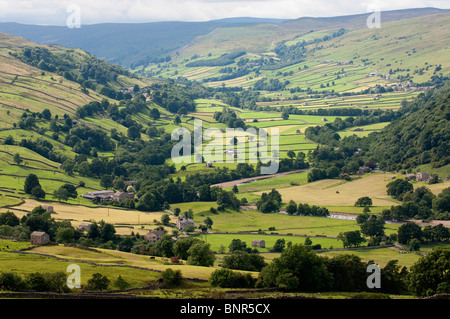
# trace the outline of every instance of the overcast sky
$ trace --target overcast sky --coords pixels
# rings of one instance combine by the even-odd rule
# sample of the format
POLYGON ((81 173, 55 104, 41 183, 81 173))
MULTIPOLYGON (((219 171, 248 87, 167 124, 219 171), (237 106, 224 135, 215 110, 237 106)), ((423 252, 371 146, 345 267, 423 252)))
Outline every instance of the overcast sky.
POLYGON ((65 25, 69 16, 76 13, 70 5, 75 4, 79 8, 81 25, 111 22, 129 23, 163 21, 204 21, 232 17, 252 17, 293 19, 307 16, 314 17, 326 17, 371 12, 374 4, 382 10, 390 10, 410 8, 433 7, 445 9, 450 9, 450 0, 340 0, 336 1, 324 0, 0 0, 0 22, 16 22, 28 24, 59 25, 65 25))

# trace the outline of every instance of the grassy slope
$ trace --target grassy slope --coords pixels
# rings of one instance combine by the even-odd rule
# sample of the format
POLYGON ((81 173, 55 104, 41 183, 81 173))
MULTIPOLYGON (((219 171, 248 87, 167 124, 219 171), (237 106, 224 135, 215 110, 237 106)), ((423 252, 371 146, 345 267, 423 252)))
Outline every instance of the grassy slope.
MULTIPOLYGON (((260 75, 253 73, 235 79, 216 82, 209 82, 205 84, 216 88, 222 85, 249 87, 258 80, 264 78, 290 82, 286 89, 298 87, 305 89, 309 87, 313 90, 323 90, 319 85, 329 83, 328 91, 332 89, 336 92, 357 92, 376 85, 392 84, 397 81, 397 76, 411 75, 414 82, 418 83, 428 81, 439 64, 443 69, 437 73, 446 74, 450 73, 450 39, 447 31, 450 25, 450 15, 445 12, 431 15, 395 21, 383 22, 380 29, 370 29, 363 25, 353 25, 348 28, 349 32, 338 38, 309 46, 310 52, 304 62, 272 71, 262 69, 260 75), (385 76, 391 69, 396 70, 401 69, 394 73, 391 80, 386 80, 385 76), (338 71, 347 72, 347 77, 335 78, 338 71), (337 62, 353 60, 353 65, 342 65, 337 62), (378 73, 382 75, 369 77, 369 73, 378 73), (286 74, 292 70, 292 75, 286 74)), ((330 34, 337 29, 337 24, 332 28, 305 34, 305 30, 285 27, 281 25, 263 25, 245 28, 236 28, 218 29, 208 35, 198 38, 188 47, 178 52, 171 62, 147 67, 147 71, 154 72, 158 69, 158 76, 175 78, 179 76, 198 81, 220 75, 217 71, 223 67, 185 67, 185 63, 201 59, 209 59, 208 54, 212 54, 211 58, 236 50, 246 50, 248 53, 226 67, 236 67, 239 59, 247 58, 254 59, 270 52, 276 42, 289 39, 288 45, 294 44, 301 39, 321 38, 325 34, 330 34), (267 36, 261 36, 265 31, 267 36)), ((380 106, 398 107, 401 99, 387 100, 392 94, 384 94, 383 103, 380 101, 374 104, 380 106)), ((294 95, 287 91, 282 92, 260 92, 265 96, 283 100, 294 95)), ((365 103, 370 108, 373 100, 365 103)), ((293 93, 304 97, 304 93, 293 93)))
MULTIPOLYGON (((318 235, 336 236, 339 232, 357 229, 355 222, 320 218, 279 215, 266 215, 256 212, 249 211, 238 213, 222 213, 218 215, 213 215, 208 212, 210 206, 216 206, 215 203, 184 203, 173 207, 181 206, 182 211, 193 208, 196 213, 195 221, 201 223, 206 216, 210 216, 214 220, 213 231, 234 231, 266 229, 274 226, 279 232, 313 236, 318 235)), ((323 199, 335 195, 337 186, 342 194, 339 204, 341 211, 359 212, 352 207, 357 195, 352 192, 356 183, 362 187, 356 187, 362 192, 367 189, 368 184, 379 187, 371 191, 378 201, 373 211, 378 212, 381 207, 389 206, 394 203, 385 198, 384 194, 378 192, 384 186, 382 182, 372 183, 364 183, 364 179, 341 185, 338 181, 324 181, 332 183, 317 187, 318 183, 311 185, 303 185, 303 177, 286 177, 282 180, 272 181, 261 181, 244 186, 239 195, 253 199, 262 191, 275 186, 283 185, 287 186, 279 191, 283 193, 283 198, 285 202, 290 198, 300 202, 316 203, 320 205, 324 204, 323 199), (314 187, 314 191, 302 192, 307 186, 314 187), (291 185, 291 181, 298 182, 300 186, 291 185), (243 192, 247 186, 248 193, 243 192)), ((12 85, 14 78, 6 74, 4 83, 0 83, 2 90, 6 91, 12 88, 21 91, 26 89, 13 85, 17 83, 28 83, 33 90, 21 93, 20 98, 8 91, 1 96, 15 96, 16 109, 10 106, 1 109, 5 113, 0 118, 4 119, 7 115, 5 111, 10 110, 11 119, 19 117, 27 105, 41 111, 46 99, 58 101, 52 109, 52 113, 63 114, 63 97, 70 97, 65 80, 59 84, 60 77, 53 76, 56 81, 51 80, 50 75, 46 74, 49 78, 43 82, 36 79, 40 76, 40 71, 33 69, 28 69, 24 64, 4 63, 11 66, 10 74, 18 76, 12 85), (39 93, 38 91, 47 90, 47 85, 51 96, 39 93)), ((117 228, 119 234, 128 234, 132 228, 136 232, 150 229, 154 226, 153 219, 159 219, 162 213, 148 214, 140 214, 139 212, 115 210, 106 208, 90 209, 83 206, 71 206, 60 204, 56 204, 57 213, 54 218, 61 219, 74 219, 74 224, 89 219, 101 219, 117 224, 129 224, 124 227, 117 228), (78 215, 73 215, 76 210, 78 215)), ((287 121, 259 122, 258 126, 276 126, 285 128, 282 145, 290 145, 302 141, 292 134, 298 128, 310 124, 320 124, 320 120, 316 118, 294 118, 287 121)), ((49 165, 53 166, 57 163, 49 163, 42 159, 45 164, 34 161, 26 161, 25 167, 16 167, 11 164, 11 154, 1 153, 1 163, 8 163, 8 166, 3 166, 7 171, 1 173, 25 176, 29 172, 49 165)), ((337 65, 317 64, 313 75, 297 72, 296 76, 297 84, 301 85, 302 81, 308 81, 317 87, 322 80, 320 76, 322 71, 337 69, 337 65)), ((183 275, 206 278, 213 268, 192 269, 183 266, 183 275)), ((214 249, 237 236, 230 235, 223 237, 217 237, 209 236, 207 240, 212 243, 214 249)), ((19 194, 21 182, 20 178, 5 177, 3 186, 8 187, 17 183, 14 193, 19 194)), ((17 207, 15 211, 19 214, 30 210, 39 203, 28 201, 24 204, 17 207)), ((58 246, 58 250, 50 250, 49 253, 57 255, 65 255, 73 258, 74 250, 61 250, 58 246)), ((22 152, 22 157, 37 159, 37 154, 31 154, 19 149, 8 149, 7 152, 22 152)), ((355 77, 350 80, 355 82, 352 88, 373 84, 365 82, 360 78, 355 77)), ((246 114, 245 117, 262 119, 266 117, 274 117, 276 114, 246 114)), ((58 184, 42 179, 49 192, 57 188, 58 184)), ((324 238, 322 244, 327 247, 332 246, 336 247, 340 243, 324 238)), ((131 256, 135 263, 141 265, 147 262, 139 257, 131 256)), ((325 203, 329 209, 336 208, 337 203, 335 201, 325 203)), ((210 114, 211 110, 207 104, 199 110, 210 114)), ((107 122, 97 119, 91 119, 94 123, 101 126, 107 122)), ((0 132, 4 138, 6 133, 14 132, 20 136, 20 132, 15 130, 0 132)), ((94 188, 98 187, 97 181, 91 181, 88 185, 94 188)), ((65 107, 73 111, 75 106, 68 103, 65 107)), ((5 128, 10 128, 11 121, 5 121, 5 128)), ((30 272, 38 264, 30 263, 30 272)), ((2 53, 0 58, 8 59, 9 57, 2 53)), ((105 261, 113 262, 110 255, 105 261)), ((270 244, 277 237, 270 237, 270 244)), ((296 240, 302 241, 303 237, 295 237, 296 240)), ((77 183, 80 178, 75 178, 72 182, 77 183)), ((197 167, 198 170, 204 170, 202 165, 197 167)), ((148 117, 143 116, 142 121, 148 120, 148 117)), ((118 256, 114 255, 113 259, 120 260, 118 256)), ((85 270, 88 274, 95 270, 85 270)), ((132 275, 131 278, 135 278, 141 275, 132 275)), ((3 204, 11 202, 8 198, 3 204)), ((342 90, 347 90, 342 83, 342 90)), ((190 127, 186 121, 183 125, 190 127)), ((85 103, 81 98, 80 105, 85 103)), ((388 257, 380 257, 383 261, 388 257)), ((92 91, 91 98, 96 94, 92 91)), ((313 104, 318 101, 308 101, 313 104)), ((82 256, 88 259, 94 257, 82 256)), ((394 227, 388 231, 395 231, 394 227)), ((106 254, 113 254, 109 250, 106 254)), ((155 263, 151 267, 158 267, 155 263)), ((54 174, 48 170, 49 175, 54 174)), ((73 84, 75 89, 78 84, 73 84)), ((75 200, 72 204, 78 204, 75 200)), ((313 239, 313 243, 319 243, 313 239)), ((103 98, 96 95, 98 99, 103 98)), ((89 203, 78 203, 84 205, 89 203)), ((247 241, 251 239, 244 237, 247 241)), ((398 103, 400 99, 393 103, 398 103)), ((171 128, 167 124, 167 129, 171 128)), ((107 271, 105 267, 102 271, 107 271)), ((79 96, 78 92, 74 95, 79 96)))
MULTIPOLYGON (((0 142, 10 135, 17 141, 24 139, 32 139, 43 138, 52 144, 55 152, 63 154, 71 158, 75 156, 70 147, 61 144, 65 134, 61 133, 58 141, 51 138, 51 131, 47 131, 42 135, 34 131, 25 130, 14 128, 13 124, 18 122, 21 116, 26 110, 39 113, 46 108, 50 110, 53 116, 58 115, 61 119, 65 113, 74 118, 76 108, 92 101, 100 101, 106 98, 112 103, 119 103, 89 89, 89 94, 83 93, 79 84, 68 80, 54 73, 42 71, 26 64, 13 57, 10 53, 17 53, 27 46, 39 46, 22 38, 0 33, 0 142)), ((81 177, 77 175, 68 176, 59 168, 59 164, 51 161, 34 152, 22 147, 2 145, 0 149, 0 173, 2 177, 0 183, 0 205, 10 205, 19 203, 23 193, 23 182, 28 174, 33 173, 37 175, 45 191, 50 194, 64 183, 70 183, 76 185, 82 180, 86 183, 86 187, 77 189, 79 194, 96 189, 100 189, 99 181, 91 178, 81 177), (12 158, 17 152, 24 161, 19 165, 15 165, 12 158)), ((89 126, 109 133, 111 128, 116 128, 119 133, 126 134, 126 128, 109 119, 91 118, 79 120, 80 124, 89 126)), ((136 77, 132 78, 119 76, 116 82, 112 84, 115 89, 136 84, 142 87, 147 86, 153 80, 136 77)), ((56 46, 44 46, 54 53, 59 54, 70 54, 75 60, 80 61, 89 56, 82 50, 70 50, 56 46)), ((82 199, 68 201, 91 205, 89 201, 82 199)), ((143 114, 138 120, 144 123, 152 122, 143 114)), ((38 128, 48 129, 48 124, 37 123, 38 128)), ((109 156, 112 154, 100 153, 99 156, 109 156)), ((51 195, 46 197, 51 200, 51 195)))
POLYGON ((446 13, 430 16, 421 17, 405 20, 382 23, 381 28, 355 30, 342 37, 330 41, 325 48, 316 52, 315 57, 319 59, 348 60, 358 56, 355 62, 362 59, 368 59, 364 63, 382 74, 387 74, 389 70, 397 68, 411 70, 398 73, 400 74, 413 73, 415 69, 426 67, 425 63, 435 65, 421 75, 413 75, 414 82, 426 81, 433 73, 435 66, 442 64, 442 74, 450 73, 450 37, 448 30, 450 23, 450 15, 446 13))

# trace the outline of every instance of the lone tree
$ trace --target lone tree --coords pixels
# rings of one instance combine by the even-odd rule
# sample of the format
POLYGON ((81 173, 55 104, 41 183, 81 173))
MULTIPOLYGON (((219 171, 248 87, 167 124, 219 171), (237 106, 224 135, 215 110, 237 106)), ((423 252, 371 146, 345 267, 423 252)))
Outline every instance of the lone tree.
POLYGON ((35 188, 37 186, 41 186, 39 182, 38 177, 34 174, 30 174, 25 178, 24 189, 25 193, 30 194, 34 187, 35 188))
POLYGON ((88 290, 98 290, 102 291, 107 289, 110 283, 110 280, 105 276, 99 273, 93 273, 92 278, 88 280, 86 288, 88 290))
POLYGON ((178 286, 181 285, 183 278, 182 274, 180 270, 174 270, 170 268, 168 268, 163 272, 161 276, 162 282, 162 287, 165 288, 173 288, 178 286))
POLYGON ((23 161, 19 153, 16 153, 13 158, 14 162, 18 165, 20 165, 22 162, 23 161))
POLYGON ((367 206, 369 207, 373 205, 372 199, 369 197, 367 196, 363 196, 365 197, 361 197, 355 202, 354 206, 367 207, 367 206))
POLYGON ((357 247, 359 246, 366 241, 361 235, 361 233, 358 229, 354 231, 350 231, 344 232, 339 233, 338 237, 337 238, 343 242, 343 244, 344 248, 349 247, 357 247))
POLYGON ((189 248, 187 252, 189 256, 187 260, 187 263, 191 265, 202 266, 206 267, 213 266, 215 259, 215 257, 213 253, 210 249, 210 244, 209 244, 201 242, 200 243, 196 243, 189 248))
POLYGON ((129 288, 130 284, 121 277, 121 275, 119 275, 115 282, 114 281, 113 285, 120 290, 124 290, 128 288, 129 288))
POLYGON ((211 230, 213 223, 213 222, 211 218, 210 217, 206 217, 206 220, 205 218, 204 222, 208 229, 209 227, 211 230))
POLYGON ((158 120, 159 119, 161 115, 158 109, 157 108, 153 108, 152 110, 151 108, 150 115, 154 120, 158 120))

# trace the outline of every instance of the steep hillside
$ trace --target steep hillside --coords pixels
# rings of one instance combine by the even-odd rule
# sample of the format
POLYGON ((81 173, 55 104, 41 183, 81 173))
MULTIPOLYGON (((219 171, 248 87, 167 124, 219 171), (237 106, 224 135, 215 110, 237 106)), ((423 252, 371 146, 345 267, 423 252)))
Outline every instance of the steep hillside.
MULTIPOLYGON (((48 197, 61 186, 66 184, 77 186, 80 194, 88 191, 101 189, 100 183, 101 171, 95 172, 94 166, 98 168, 119 149, 120 139, 125 143, 128 139, 129 126, 135 126, 135 135, 145 131, 152 122, 143 89, 157 82, 151 79, 131 75, 126 70, 98 59, 82 50, 75 50, 57 46, 38 45, 20 38, 0 33, 0 139, 2 146, 0 153, 0 205, 7 205, 20 202, 22 197, 30 195, 24 193, 24 180, 30 174, 35 174, 40 180, 40 184, 48 197)), ((163 122, 167 111, 155 105, 161 110, 160 117, 163 122)), ((153 136, 159 136, 163 133, 156 129, 153 136)), ((144 134, 141 139, 148 141, 149 137, 144 134)), ((85 204, 90 205, 89 201, 80 200, 85 204)))
POLYGON ((116 99, 103 95, 113 91, 119 91, 121 87, 128 87, 136 84, 145 87, 152 81, 140 79, 135 76, 130 76, 128 72, 115 66, 109 65, 81 50, 71 50, 56 46, 41 46, 18 37, 14 37, 6 34, 0 34, 0 95, 1 99, 0 110, 0 128, 11 128, 16 120, 27 110, 31 112, 41 112, 47 108, 52 114, 61 116, 65 114, 74 115, 77 108, 93 101, 100 101, 105 98, 112 101, 116 99))
POLYGON ((419 95, 414 101, 406 103, 399 111, 404 114, 401 118, 393 122, 382 130, 381 132, 370 135, 367 152, 379 161, 380 165, 383 169, 390 170, 413 168, 419 165, 431 163, 433 167, 439 167, 450 163, 450 82, 441 88, 437 89, 419 95))

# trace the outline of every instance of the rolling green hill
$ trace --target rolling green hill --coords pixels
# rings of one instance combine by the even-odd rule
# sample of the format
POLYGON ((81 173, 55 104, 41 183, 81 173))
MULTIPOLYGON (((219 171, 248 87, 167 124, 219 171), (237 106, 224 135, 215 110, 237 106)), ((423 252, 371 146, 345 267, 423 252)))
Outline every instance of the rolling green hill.
POLYGON ((274 25, 265 24, 248 27, 218 29, 193 41, 190 46, 173 52, 171 61, 135 68, 134 72, 165 78, 179 79, 184 78, 216 88, 224 87, 245 89, 252 88, 269 98, 281 100, 319 92, 354 94, 380 85, 386 87, 410 83, 427 84, 431 85, 450 72, 450 39, 447 31, 450 25, 450 14, 446 11, 410 11, 411 15, 402 15, 398 12, 382 12, 382 28, 369 29, 365 24, 366 15, 323 19, 301 19, 274 25), (247 53, 231 60, 225 65, 214 65, 212 61, 238 51, 247 53))
MULTIPOLYGON (((0 239, 0 281, 9 269, 27 281, 47 264, 47 271, 64 272, 68 263, 83 263, 83 288, 89 288, 89 277, 99 272, 114 281, 119 274, 135 289, 124 294, 157 297, 222 297, 229 292, 207 281, 213 272, 227 268, 246 272, 246 279, 229 288, 284 288, 272 295, 285 294, 287 286, 303 292, 299 274, 274 267, 297 256, 313 258, 331 278, 323 292, 346 298, 365 285, 365 278, 355 286, 332 281, 348 267, 348 278, 359 277, 373 260, 400 281, 397 288, 383 290, 388 294, 413 294, 402 285, 410 280, 398 267, 411 267, 425 255, 434 257, 433 247, 448 247, 448 189, 449 181, 412 181, 405 196, 395 198, 386 189, 393 179, 403 182, 404 171, 432 170, 447 178, 449 155, 449 35, 450 15, 447 11, 424 9, 384 13, 381 29, 367 29, 364 15, 329 18, 305 18, 286 22, 272 21, 233 20, 215 25, 171 24, 193 27, 170 39, 172 32, 158 34, 159 42, 131 49, 125 45, 109 53, 124 55, 114 61, 146 65, 129 70, 105 61, 80 49, 69 49, 62 46, 37 44, 18 37, 0 33, 0 234, 14 239, 0 239), (195 143, 194 123, 201 118, 204 131, 215 128, 213 142, 203 135, 202 149, 230 141, 246 158, 239 163, 233 146, 217 149, 213 162, 204 152, 200 163, 177 163, 171 155, 175 142, 170 135, 185 127, 192 133, 188 145, 195 143), (262 147, 275 139, 254 141, 255 135, 240 130, 234 139, 224 134, 231 128, 279 131, 279 149, 269 148, 280 156, 278 174, 261 176, 262 147), (57 244, 32 248, 26 254, 8 250, 29 248, 27 241, 32 231, 46 231, 57 244), (169 268, 181 271, 185 280, 175 289, 165 290, 159 274, 169 268), (394 218, 414 219, 412 225, 424 230, 411 233, 403 248, 393 247, 404 228, 394 218), (126 198, 88 200, 80 196, 91 190, 123 191, 126 198), (166 233, 155 244, 142 236, 155 229, 166 233), (180 230, 176 223, 181 216, 192 220, 194 225, 180 230), (254 258, 270 265, 258 274, 254 258), (267 247, 253 247, 253 239, 265 239, 267 247), (259 157, 257 163, 246 161, 255 148, 259 157), (260 281, 272 273, 278 276, 273 283, 260 281), (235 245, 244 246, 245 253, 231 254, 235 245), (86 222, 92 223, 88 231, 76 227, 86 222), (53 213, 38 206, 52 204, 53 213), (156 63, 149 54, 160 51, 156 63), (252 278, 261 279, 255 286, 252 278), (360 205, 362 199, 371 204, 360 205), (349 242, 357 235, 357 242, 349 242)), ((132 29, 116 27, 116 43, 132 29)), ((141 36, 138 32, 129 37, 130 44, 141 36)), ((443 286, 428 288, 426 294, 432 294, 443 286)), ((232 296, 253 296, 236 290, 232 296)), ((112 45, 110 37, 97 45, 112 45)), ((319 281, 321 276, 313 275, 308 279, 319 281)), ((439 253, 448 258, 444 249, 439 253)))

